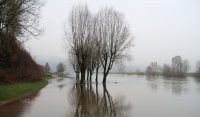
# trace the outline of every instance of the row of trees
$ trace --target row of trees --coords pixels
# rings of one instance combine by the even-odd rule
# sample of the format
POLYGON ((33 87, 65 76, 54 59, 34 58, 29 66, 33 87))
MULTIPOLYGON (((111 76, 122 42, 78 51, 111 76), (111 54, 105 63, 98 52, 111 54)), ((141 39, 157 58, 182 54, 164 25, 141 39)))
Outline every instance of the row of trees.
MULTIPOLYGON (((59 74, 63 74, 65 70, 65 65, 61 62, 57 64, 59 65, 56 66, 56 72, 59 74)), ((44 67, 44 69, 46 73, 50 73, 51 71, 51 69, 49 64, 48 61, 44 67)))
POLYGON ((66 38, 68 41, 71 48, 69 51, 69 55, 71 63, 75 71, 77 80, 79 80, 79 74, 81 74, 80 83, 84 83, 86 79, 85 76, 87 72, 87 81, 91 81, 93 73, 96 72, 96 82, 98 82, 98 73, 100 66, 103 71, 103 83, 106 83, 106 79, 114 63, 119 62, 119 60, 125 57, 125 50, 131 46, 132 38, 130 38, 130 34, 128 26, 124 20, 123 15, 116 11, 110 8, 105 8, 101 10, 95 15, 91 14, 87 7, 88 6, 77 6, 73 8, 70 17, 68 27, 66 31, 66 38))
POLYGON ((196 65, 196 72, 197 74, 196 75, 200 77, 200 60, 199 60, 196 65))
POLYGON ((184 61, 181 56, 177 56, 173 57, 171 61, 171 65, 167 64, 164 64, 163 67, 160 67, 157 62, 152 62, 146 69, 147 74, 152 75, 157 75, 161 74, 165 76, 173 76, 178 77, 185 76, 187 72, 190 68, 190 64, 188 60, 184 59, 184 61))

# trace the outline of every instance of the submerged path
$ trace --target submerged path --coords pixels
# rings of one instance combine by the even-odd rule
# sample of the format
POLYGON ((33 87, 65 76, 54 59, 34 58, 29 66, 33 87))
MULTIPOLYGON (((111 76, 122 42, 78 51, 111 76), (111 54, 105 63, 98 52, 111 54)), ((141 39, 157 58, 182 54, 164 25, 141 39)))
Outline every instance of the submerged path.
MULTIPOLYGON (((191 77, 185 78, 167 78, 159 76, 159 77, 138 76, 132 75, 121 75, 110 75, 107 82, 107 86, 101 84, 97 85, 94 83, 81 85, 75 83, 74 79, 66 79, 60 78, 50 79, 49 83, 46 87, 39 91, 22 99, 0 106, 0 117, 81 117, 79 116, 86 117, 200 117, 200 79, 191 77)), ((99 82, 102 81, 102 76, 99 77, 99 82)))
POLYGON ((3 117, 66 117, 66 109, 67 111, 69 105, 68 102, 67 98, 69 90, 70 90, 74 83, 73 79, 68 79, 58 78, 54 78, 56 79, 51 79, 50 78, 49 83, 46 87, 39 91, 21 99, 4 105, 0 106, 0 116, 3 117))

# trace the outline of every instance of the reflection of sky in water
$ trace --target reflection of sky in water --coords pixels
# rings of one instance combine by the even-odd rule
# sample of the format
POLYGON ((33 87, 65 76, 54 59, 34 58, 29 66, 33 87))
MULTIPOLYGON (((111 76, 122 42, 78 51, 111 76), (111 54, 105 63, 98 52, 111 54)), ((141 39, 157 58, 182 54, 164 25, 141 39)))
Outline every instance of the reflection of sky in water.
MULTIPOLYGON (((0 106, 0 116, 11 117, 76 117, 80 117, 77 115, 85 115, 85 117, 130 117, 175 117, 199 117, 200 113, 199 109, 200 107, 200 79, 191 77, 185 78, 157 77, 125 75, 108 75, 108 82, 105 88, 101 83, 96 87, 95 83, 90 84, 86 84, 82 86, 78 85, 73 85, 76 83, 71 79, 60 79, 58 78, 49 80, 49 85, 40 91, 26 98, 6 105, 0 106)), ((99 78, 99 82, 103 81, 100 74, 99 78)))

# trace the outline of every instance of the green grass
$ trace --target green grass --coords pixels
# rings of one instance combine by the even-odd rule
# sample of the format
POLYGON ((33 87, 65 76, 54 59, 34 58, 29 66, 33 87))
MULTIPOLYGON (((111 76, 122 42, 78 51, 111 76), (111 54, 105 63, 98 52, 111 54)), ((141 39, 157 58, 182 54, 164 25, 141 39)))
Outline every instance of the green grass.
POLYGON ((0 85, 0 101, 4 101, 8 100, 13 99, 26 94, 29 93, 36 91, 44 87, 48 84, 47 80, 42 80, 42 81, 35 83, 25 83, 9 84, 4 84, 0 85))
POLYGON ((188 73, 185 75, 192 77, 200 77, 200 74, 198 73, 188 73))
POLYGON ((51 73, 47 73, 44 77, 44 79, 49 79, 53 78, 53 74, 51 73))

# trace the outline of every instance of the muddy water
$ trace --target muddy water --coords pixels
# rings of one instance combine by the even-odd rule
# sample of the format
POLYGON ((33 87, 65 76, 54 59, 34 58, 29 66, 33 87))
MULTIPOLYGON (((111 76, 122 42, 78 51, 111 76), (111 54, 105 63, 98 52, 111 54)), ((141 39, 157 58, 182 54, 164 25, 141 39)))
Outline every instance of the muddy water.
POLYGON ((152 77, 143 76, 123 75, 110 75, 108 79, 107 85, 103 85, 100 83, 97 85, 93 83, 91 84, 80 85, 76 84, 73 79, 65 79, 57 78, 49 80, 49 84, 44 88, 42 90, 20 100, 4 105, 0 106, 0 117, 83 117, 81 116, 88 117, 200 117, 200 78, 194 78, 190 77, 186 78, 174 78, 152 77))

